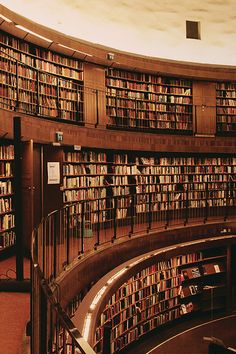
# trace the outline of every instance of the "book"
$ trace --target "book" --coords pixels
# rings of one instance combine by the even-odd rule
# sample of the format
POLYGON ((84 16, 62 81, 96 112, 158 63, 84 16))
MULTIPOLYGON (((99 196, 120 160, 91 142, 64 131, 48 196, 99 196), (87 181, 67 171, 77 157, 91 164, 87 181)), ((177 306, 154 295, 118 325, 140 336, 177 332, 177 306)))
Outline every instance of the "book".
POLYGON ((198 267, 193 268, 191 269, 192 277, 195 278, 202 276, 201 275, 200 271, 198 267))

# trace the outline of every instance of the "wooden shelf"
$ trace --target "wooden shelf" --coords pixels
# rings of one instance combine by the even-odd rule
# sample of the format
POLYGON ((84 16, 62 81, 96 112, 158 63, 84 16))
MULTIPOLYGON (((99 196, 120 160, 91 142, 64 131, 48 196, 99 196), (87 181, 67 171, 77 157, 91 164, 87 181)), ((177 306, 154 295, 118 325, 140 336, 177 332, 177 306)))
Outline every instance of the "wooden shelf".
POLYGON ((13 199, 13 185, 12 187, 13 169, 14 149, 13 145, 5 143, 1 143, 0 148, 0 252, 5 249, 15 244, 14 220, 13 199))

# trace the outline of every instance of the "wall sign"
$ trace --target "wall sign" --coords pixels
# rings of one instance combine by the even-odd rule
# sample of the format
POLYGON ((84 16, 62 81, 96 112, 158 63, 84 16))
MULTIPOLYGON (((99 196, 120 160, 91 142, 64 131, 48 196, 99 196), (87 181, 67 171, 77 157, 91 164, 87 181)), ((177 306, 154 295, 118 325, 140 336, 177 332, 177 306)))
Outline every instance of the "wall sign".
POLYGON ((48 180, 48 184, 60 184, 60 163, 58 162, 48 162, 47 165, 48 180))

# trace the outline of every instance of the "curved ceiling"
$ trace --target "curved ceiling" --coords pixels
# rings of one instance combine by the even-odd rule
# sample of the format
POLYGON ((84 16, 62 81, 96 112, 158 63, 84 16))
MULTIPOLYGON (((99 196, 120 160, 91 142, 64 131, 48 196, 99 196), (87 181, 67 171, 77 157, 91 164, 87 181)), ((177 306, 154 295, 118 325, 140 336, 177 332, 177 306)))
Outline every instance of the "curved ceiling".
POLYGON ((9 9, 38 23, 74 37, 131 53, 139 54, 153 57, 211 64, 236 65, 236 0, 206 0, 202 1, 196 0, 150 0, 146 1, 140 0, 39 0, 2 0, 1 3, 9 9), (200 23, 201 39, 186 39, 186 21, 196 21, 200 23))

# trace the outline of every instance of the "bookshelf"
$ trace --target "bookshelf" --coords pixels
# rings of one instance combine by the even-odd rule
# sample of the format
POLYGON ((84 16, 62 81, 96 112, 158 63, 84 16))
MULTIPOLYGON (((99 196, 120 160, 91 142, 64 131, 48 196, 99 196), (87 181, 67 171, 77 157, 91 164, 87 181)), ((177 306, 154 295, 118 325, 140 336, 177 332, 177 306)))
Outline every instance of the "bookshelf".
POLYGON ((107 160, 107 156, 105 152, 99 152, 91 150, 85 151, 64 151, 63 174, 63 203, 68 204, 78 201, 90 201, 91 210, 89 212, 90 221, 94 223, 98 222, 98 217, 100 217, 100 222, 105 220, 105 214, 106 204, 105 200, 106 196, 106 188, 104 183, 104 179, 108 172, 107 160))
POLYGON ((14 149, 13 145, 9 144, 5 144, 1 143, 0 148, 0 252, 15 244, 14 218, 13 193, 13 167, 14 153, 14 149))
POLYGON ((82 61, 60 55, 45 49, 38 47, 27 42, 9 35, 0 30, 0 41, 1 45, 0 58, 0 107, 29 114, 61 119, 76 122, 83 122, 83 65, 82 61))
POLYGON ((124 182, 122 189, 125 188, 128 177, 133 177, 133 184, 136 194, 136 204, 135 209, 136 213, 148 213, 150 207, 152 212, 182 209, 186 207, 186 202, 189 209, 200 209, 206 207, 213 208, 233 205, 235 186, 236 160, 235 156, 220 156, 222 157, 191 155, 186 156, 176 155, 164 155, 156 154, 151 156, 148 154, 121 154, 116 154, 115 160, 120 162, 115 171, 118 176, 119 183, 124 182), (179 190, 179 185, 183 188, 179 190))
POLYGON ((63 168, 63 200, 65 204, 71 203, 80 200, 94 200, 94 205, 93 209, 95 214, 92 218, 93 222, 97 221, 98 201, 100 213, 100 221, 105 221, 110 209, 116 210, 116 218, 124 220, 129 224, 131 215, 131 199, 134 195, 134 203, 133 207, 135 215, 147 215, 142 220, 147 220, 150 211, 154 220, 159 220, 161 213, 182 211, 187 207, 190 216, 197 212, 203 217, 206 207, 210 216, 217 207, 218 213, 225 213, 225 207, 229 210, 234 205, 236 182, 235 178, 236 172, 236 157, 228 155, 215 156, 211 155, 190 155, 184 156, 177 154, 170 155, 127 152, 90 150, 77 152, 65 152, 63 168), (111 180, 108 186, 104 181, 107 177, 111 180), (105 198, 112 198, 111 203, 106 202, 105 198), (116 198, 116 205, 113 204, 116 198))
POLYGON ((179 291, 181 299, 181 315, 185 315, 197 311, 212 311, 226 309, 226 291, 227 287, 226 270, 226 262, 227 256, 225 248, 221 248, 217 249, 207 250, 201 252, 201 258, 196 262, 192 262, 187 265, 184 265, 179 268, 181 283, 179 291))
POLYGON ((217 123, 217 129, 218 133, 231 134, 236 134, 236 82, 218 82, 216 88, 216 96, 217 94, 216 101, 217 123))
POLYGON ((192 314, 198 311, 200 312, 226 309, 227 282, 225 277, 227 260, 226 247, 223 246, 216 249, 209 249, 201 250, 191 253, 177 255, 170 258, 166 257, 162 260, 155 261, 147 267, 140 270, 127 280, 117 289, 107 297, 100 316, 97 321, 94 343, 94 350, 99 353, 103 347, 103 338, 106 326, 110 326, 110 337, 111 353, 123 352, 126 347, 150 331, 192 314), (213 308, 207 304, 212 305, 212 298, 209 294, 208 288, 215 288, 213 308), (217 293, 217 289, 219 290, 223 289, 223 293, 217 293))
POLYGON ((109 118, 108 126, 113 127, 119 127, 133 129, 143 129, 153 131, 165 131, 169 133, 177 132, 186 133, 191 133, 193 128, 192 88, 192 81, 176 78, 164 77, 145 73, 133 72, 110 68, 106 72, 106 96, 107 114, 109 118))

